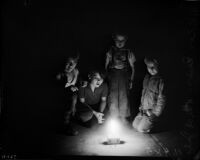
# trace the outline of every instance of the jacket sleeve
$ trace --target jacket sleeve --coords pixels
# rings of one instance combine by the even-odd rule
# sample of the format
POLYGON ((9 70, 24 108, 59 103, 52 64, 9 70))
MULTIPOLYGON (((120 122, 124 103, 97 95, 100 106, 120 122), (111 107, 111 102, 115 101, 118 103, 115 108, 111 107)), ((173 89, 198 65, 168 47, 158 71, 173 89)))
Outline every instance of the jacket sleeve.
POLYGON ((143 107, 144 97, 146 96, 144 96, 146 91, 148 78, 148 75, 146 75, 143 81, 143 86, 141 98, 141 102, 140 107, 142 107, 141 110, 143 107))
POLYGON ((160 116, 162 114, 164 107, 165 109, 166 99, 164 91, 164 83, 162 79, 161 79, 159 83, 159 88, 157 89, 159 89, 157 101, 155 106, 155 110, 154 108, 153 112, 156 116, 160 116))
POLYGON ((112 59, 112 57, 111 50, 109 50, 106 54, 105 68, 107 70, 109 66, 112 59))
POLYGON ((130 64, 131 67, 134 67, 134 64, 136 60, 135 56, 132 51, 129 51, 128 54, 128 60, 130 64))

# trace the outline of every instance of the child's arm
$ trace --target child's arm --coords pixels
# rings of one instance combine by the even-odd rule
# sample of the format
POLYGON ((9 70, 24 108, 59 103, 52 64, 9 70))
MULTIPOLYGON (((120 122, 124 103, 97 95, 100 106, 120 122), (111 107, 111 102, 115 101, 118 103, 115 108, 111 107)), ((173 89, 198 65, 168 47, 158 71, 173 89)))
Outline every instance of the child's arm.
POLYGON ((107 70, 109 64, 112 58, 110 51, 106 53, 106 57, 105 68, 107 70))
POLYGON ((101 97, 100 110, 100 112, 103 112, 105 109, 107 102, 108 88, 107 84, 105 84, 107 83, 103 84, 103 91, 101 97))
POLYGON ((143 87, 141 97, 141 104, 139 108, 140 111, 143 109, 144 97, 146 91, 147 85, 146 87, 148 80, 148 76, 147 74, 144 78, 143 83, 143 87))
POLYGON ((134 64, 136 60, 136 59, 133 53, 131 52, 129 52, 128 56, 128 60, 131 68, 131 72, 130 83, 130 89, 132 89, 132 84, 134 77, 135 69, 134 68, 134 64))
POLYGON ((75 69, 75 76, 72 82, 71 81, 71 85, 75 85, 77 81, 79 73, 78 69, 75 69))
POLYGON ((73 81, 68 85, 72 87, 70 88, 72 92, 73 91, 74 92, 78 90, 78 89, 79 88, 74 85, 76 84, 79 72, 78 70, 75 70, 75 76, 73 80, 73 81))
POLYGON ((134 68, 134 64, 136 60, 136 59, 133 53, 131 52, 130 51, 128 55, 128 59, 131 69, 131 81, 133 81, 135 69, 134 68))
POLYGON ((65 88, 69 87, 70 86, 75 86, 76 83, 78 78, 79 72, 77 69, 74 71, 74 80, 73 78, 72 82, 70 82, 66 83, 65 88))
POLYGON ((154 108, 153 112, 156 116, 160 116, 161 115, 163 110, 165 106, 166 98, 164 92, 164 84, 163 80, 160 80, 159 87, 159 92, 156 105, 155 110, 154 108))

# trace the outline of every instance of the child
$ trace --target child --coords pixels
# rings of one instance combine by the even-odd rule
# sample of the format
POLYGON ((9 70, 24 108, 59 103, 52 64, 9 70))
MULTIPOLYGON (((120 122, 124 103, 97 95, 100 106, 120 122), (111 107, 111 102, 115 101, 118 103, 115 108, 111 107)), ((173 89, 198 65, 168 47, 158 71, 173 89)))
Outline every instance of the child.
POLYGON ((103 119, 104 111, 106 106, 108 89, 106 83, 104 83, 104 74, 98 71, 94 71, 90 73, 89 74, 89 82, 87 86, 80 87, 79 92, 79 98, 78 102, 79 102, 76 107, 76 114, 82 122, 89 122, 94 117, 99 124, 103 123, 103 119))
POLYGON ((128 96, 129 94, 129 90, 132 89, 132 84, 134 76, 134 63, 136 59, 133 53, 128 49, 124 48, 128 37, 122 34, 117 34, 113 36, 115 46, 110 47, 112 48, 107 52, 106 57, 105 68, 108 74, 109 89, 108 104, 110 116, 119 117, 123 122, 127 123, 127 118, 130 117, 130 109, 128 96))
POLYGON ((68 88, 69 87, 72 92, 75 92, 77 90, 77 86, 76 88, 75 85, 77 81, 79 73, 79 71, 76 67, 76 66, 78 62, 79 57, 78 56, 76 57, 69 57, 65 65, 65 69, 64 72, 58 74, 57 77, 58 80, 63 79, 64 79, 64 80, 66 84, 65 83, 65 88, 68 88))
POLYGON ((66 107, 65 120, 64 124, 65 123, 67 130, 67 134, 71 134, 74 135, 78 134, 77 131, 74 131, 71 126, 70 124, 70 120, 71 114, 74 115, 75 111, 75 107, 74 107, 76 103, 77 99, 77 93, 78 89, 76 85, 77 85, 78 75, 79 77, 79 71, 76 67, 78 62, 79 56, 75 56, 77 57, 69 57, 67 60, 66 65, 65 63, 65 68, 63 72, 58 74, 57 77, 58 80, 63 80, 65 84, 65 88, 66 98, 67 99, 66 103, 71 105, 66 107))
POLYGON ((140 132, 146 132, 146 133, 150 132, 155 124, 156 121, 158 120, 162 113, 165 106, 165 96, 163 91, 164 89, 164 83, 162 78, 159 73, 158 63, 155 59, 151 59, 145 58, 144 62, 146 63, 148 73, 145 77, 143 83, 143 87, 141 100, 141 104, 139 108, 140 113, 139 111, 138 115, 135 118, 132 124, 135 129, 140 132))

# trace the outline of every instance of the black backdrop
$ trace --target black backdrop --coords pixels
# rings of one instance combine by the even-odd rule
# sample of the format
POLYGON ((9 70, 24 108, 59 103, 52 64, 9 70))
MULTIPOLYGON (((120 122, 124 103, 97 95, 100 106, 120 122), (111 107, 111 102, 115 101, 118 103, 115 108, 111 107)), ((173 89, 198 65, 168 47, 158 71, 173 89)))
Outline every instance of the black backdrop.
POLYGON ((62 90, 55 79, 55 75, 62 70, 63 64, 67 56, 76 54, 77 50, 80 52, 80 60, 78 66, 83 75, 93 68, 103 69, 104 65, 105 54, 112 41, 111 38, 112 33, 118 31, 125 33, 129 36, 127 47, 133 50, 137 60, 135 64, 136 72, 134 86, 131 94, 134 98, 133 106, 137 111, 141 90, 141 85, 145 72, 145 67, 143 61, 144 56, 149 55, 157 57, 163 67, 164 75, 171 86, 174 90, 173 95, 174 99, 173 103, 179 103, 183 97, 184 87, 185 80, 183 78, 185 71, 182 67, 181 57, 188 54, 193 57, 197 61, 200 59, 190 47, 190 38, 188 34, 188 24, 192 9, 192 5, 182 1, 167 4, 151 3, 128 3, 122 2, 108 3, 101 3, 85 1, 74 4, 66 1, 36 1, 26 0, 14 1, 10 0, 2 3, 2 23, 1 27, 2 41, 2 85, 4 89, 4 105, 2 109, 3 128, 4 130, 3 138, 5 142, 6 149, 24 153, 28 152, 35 153, 42 152, 44 148, 40 147, 41 140, 47 137, 48 133, 61 125, 64 103, 64 99, 62 90))

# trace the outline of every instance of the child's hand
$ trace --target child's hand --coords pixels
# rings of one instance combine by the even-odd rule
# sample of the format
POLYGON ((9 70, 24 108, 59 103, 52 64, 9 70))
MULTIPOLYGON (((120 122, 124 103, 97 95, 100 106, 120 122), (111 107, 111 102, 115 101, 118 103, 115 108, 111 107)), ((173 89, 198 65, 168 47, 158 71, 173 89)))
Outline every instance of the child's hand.
POLYGON ((83 81, 81 87, 85 87, 89 84, 88 83, 87 81, 83 81))
POLYGON ((76 86, 72 86, 71 88, 72 92, 78 91, 78 88, 76 86))
POLYGON ((93 112, 97 119, 99 124, 102 124, 103 123, 105 119, 103 118, 104 114, 100 112, 93 111, 93 112))
POLYGON ((71 84, 70 83, 66 83, 65 86, 65 88, 69 87, 71 84))
POLYGON ((129 83, 129 89, 132 89, 132 85, 133 85, 132 81, 130 82, 129 83))
POLYGON ((147 110, 146 113, 149 117, 153 115, 151 114, 153 114, 151 110, 147 110))
POLYGON ((58 74, 56 77, 57 80, 60 80, 61 78, 61 74, 58 74))

